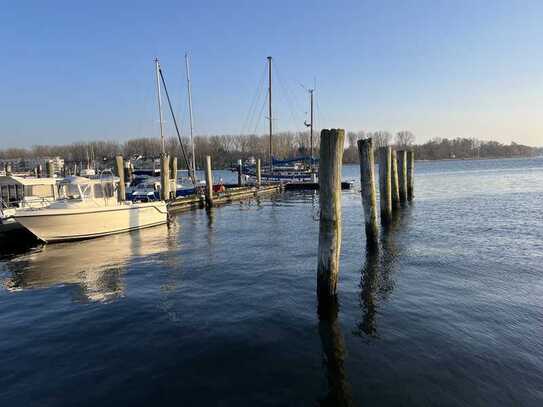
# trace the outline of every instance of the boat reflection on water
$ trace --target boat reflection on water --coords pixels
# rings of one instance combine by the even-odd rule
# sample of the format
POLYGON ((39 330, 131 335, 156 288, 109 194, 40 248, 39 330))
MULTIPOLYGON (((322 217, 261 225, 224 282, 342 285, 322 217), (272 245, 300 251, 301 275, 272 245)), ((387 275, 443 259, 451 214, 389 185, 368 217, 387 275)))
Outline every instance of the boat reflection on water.
POLYGON ((9 291, 13 292, 31 289, 41 289, 61 285, 79 285, 81 295, 77 295, 76 301, 111 301, 123 296, 125 292, 123 277, 128 265, 142 258, 157 254, 170 249, 167 240, 173 239, 171 235, 175 231, 170 231, 167 225, 162 225, 157 227, 94 239, 53 245, 46 245, 26 255, 17 258, 7 263, 8 270, 13 274, 4 280, 4 287, 9 291))

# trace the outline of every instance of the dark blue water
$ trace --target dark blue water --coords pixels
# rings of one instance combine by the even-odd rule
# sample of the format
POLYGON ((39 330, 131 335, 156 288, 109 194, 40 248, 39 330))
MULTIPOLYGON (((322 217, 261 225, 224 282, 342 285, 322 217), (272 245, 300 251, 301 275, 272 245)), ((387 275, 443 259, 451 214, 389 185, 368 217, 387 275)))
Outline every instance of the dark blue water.
MULTIPOLYGON (((218 208, 209 213, 202 210, 181 214, 170 225, 112 237, 17 251, 3 247, 0 262, 0 405, 36 406, 185 405, 387 405, 420 406, 511 405, 534 406, 543 405, 543 160, 516 160, 417 162, 414 204, 404 209, 390 232, 382 234, 380 254, 366 254, 361 203, 358 191, 343 193, 343 238, 338 309, 319 321, 316 304, 316 260, 318 225, 318 196, 312 193, 288 193, 218 208)), ((358 179, 358 168, 345 166, 344 178, 358 179)))

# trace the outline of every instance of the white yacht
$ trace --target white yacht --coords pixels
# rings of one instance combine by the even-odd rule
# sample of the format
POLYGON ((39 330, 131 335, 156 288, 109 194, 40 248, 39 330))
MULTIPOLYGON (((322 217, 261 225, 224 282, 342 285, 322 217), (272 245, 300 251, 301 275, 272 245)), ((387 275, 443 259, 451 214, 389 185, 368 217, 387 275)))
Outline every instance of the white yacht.
POLYGON ((106 181, 102 179, 90 179, 81 177, 69 176, 59 183, 59 192, 61 198, 46 207, 38 209, 22 209, 15 212, 14 219, 40 239, 47 243, 91 238, 135 230, 167 223, 168 217, 166 203, 162 201, 140 203, 124 202, 117 199, 116 183, 112 180, 106 181))

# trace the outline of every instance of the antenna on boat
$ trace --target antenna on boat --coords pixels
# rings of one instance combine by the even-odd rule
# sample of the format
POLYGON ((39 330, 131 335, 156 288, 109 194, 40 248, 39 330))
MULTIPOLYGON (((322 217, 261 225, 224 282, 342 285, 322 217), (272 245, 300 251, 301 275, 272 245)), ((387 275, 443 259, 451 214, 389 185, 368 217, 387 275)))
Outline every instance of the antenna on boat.
POLYGON ((158 58, 154 59, 155 64, 156 76, 157 98, 158 98, 159 120, 160 127, 161 149, 162 155, 166 154, 165 153, 165 143, 163 131, 163 124, 162 101, 161 97, 160 76, 160 66, 158 58))
POLYGON ((185 56, 186 73, 187 83, 188 97, 189 117, 190 135, 192 154, 192 169, 194 176, 196 173, 196 167, 195 160, 196 162, 195 151, 195 145, 193 137, 193 120, 192 97, 191 87, 190 66, 189 55, 186 51, 185 56))
POLYGON ((273 132, 272 111, 272 56, 267 56, 268 64, 268 103, 269 125, 269 148, 270 170, 270 175, 273 170, 272 136, 273 132))

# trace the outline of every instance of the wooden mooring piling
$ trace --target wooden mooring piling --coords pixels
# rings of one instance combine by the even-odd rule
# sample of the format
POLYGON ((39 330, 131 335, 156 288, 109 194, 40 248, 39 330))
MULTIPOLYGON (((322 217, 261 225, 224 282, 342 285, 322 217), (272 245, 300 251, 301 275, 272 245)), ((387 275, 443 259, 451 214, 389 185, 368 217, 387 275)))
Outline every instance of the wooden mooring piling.
POLYGON ((397 154, 395 150, 391 150, 391 175, 392 203, 393 209, 397 209, 401 207, 400 200, 399 186, 398 173, 398 169, 397 154))
POLYGON ((119 177, 118 190, 118 200, 123 202, 126 198, 126 194, 125 175, 124 170, 125 172, 124 161, 123 156, 119 155, 118 154, 115 158, 117 176, 119 177))
POLYGON ((411 202, 414 198, 414 158, 415 160, 414 151, 408 151, 407 154, 407 200, 411 202))
POLYGON ((320 206, 318 257, 317 282, 317 292, 319 304, 333 302, 336 296, 339 271, 339 259, 341 243, 341 172, 345 134, 343 129, 333 129, 329 130, 322 130, 321 134, 320 149, 319 200, 320 206))
POLYGON ((358 140, 358 147, 360 163, 361 195, 364 214, 366 237, 368 246, 376 246, 378 242, 378 236, 379 236, 377 220, 377 211, 374 166, 374 152, 372 138, 358 140))
POLYGON ((381 219, 382 223, 389 223, 392 218, 392 185, 391 181, 392 157, 391 146, 379 147, 379 177, 380 199, 380 203, 381 219))
POLYGON ((206 206, 209 208, 213 207, 214 204, 213 199, 213 182, 212 171, 211 156, 207 155, 205 162, 205 173, 206 187, 205 192, 206 206))
POLYGON ((407 150, 402 150, 397 152, 397 156, 399 187, 399 191, 400 203, 404 203, 407 202, 407 150))
POLYGON ((170 171, 170 167, 169 163, 171 158, 166 154, 161 155, 161 199, 165 201, 169 200, 170 196, 169 192, 170 188, 169 175, 170 171))

